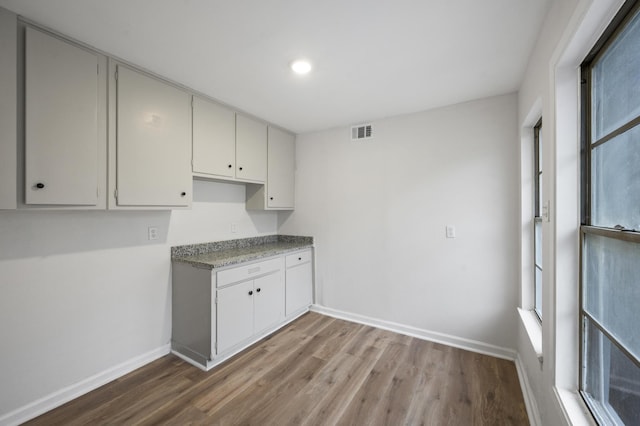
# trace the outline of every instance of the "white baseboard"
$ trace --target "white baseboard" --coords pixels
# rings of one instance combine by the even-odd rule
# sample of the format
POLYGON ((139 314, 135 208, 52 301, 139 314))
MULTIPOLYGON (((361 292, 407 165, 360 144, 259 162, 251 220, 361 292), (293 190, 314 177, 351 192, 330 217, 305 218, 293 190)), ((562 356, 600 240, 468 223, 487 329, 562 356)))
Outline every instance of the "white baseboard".
POLYGON ((515 360, 516 368, 527 413, 529 420, 531 426, 538 426, 542 425, 536 400, 530 385, 527 374, 519 354, 518 354, 515 360))
POLYGON ((361 315, 338 310, 318 305, 312 305, 310 309, 312 311, 333 317, 374 327, 426 340, 444 344, 450 346, 513 361, 517 359, 517 352, 514 350, 482 342, 441 333, 422 329, 415 327, 389 321, 377 319, 361 315))
POLYGON ((32 419, 42 414, 66 403, 99 387, 120 377, 157 359, 170 353, 170 345, 168 344, 131 359, 72 385, 61 389, 4 415, 0 416, 0 425, 17 425, 32 419))

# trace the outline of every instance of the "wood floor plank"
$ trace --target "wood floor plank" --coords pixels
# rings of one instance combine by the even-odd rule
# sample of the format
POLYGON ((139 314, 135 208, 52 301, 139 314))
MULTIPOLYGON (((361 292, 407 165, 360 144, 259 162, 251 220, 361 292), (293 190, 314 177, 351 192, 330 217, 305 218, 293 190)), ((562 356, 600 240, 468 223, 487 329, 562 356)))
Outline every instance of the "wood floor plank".
POLYGON ((243 389, 242 393, 235 398, 223 408, 218 408, 221 404, 209 410, 209 414, 218 418, 224 423, 230 416, 229 411, 235 412, 242 411, 245 423, 250 418, 259 420, 274 407, 269 408, 273 399, 281 398, 286 401, 287 395, 297 391, 298 386, 302 386, 310 380, 313 373, 317 372, 319 366, 325 362, 313 356, 316 351, 333 340, 341 338, 344 327, 343 322, 334 320, 330 322, 309 339, 299 346, 299 350, 287 355, 280 352, 273 354, 278 356, 269 363, 271 370, 260 379, 256 381, 254 376, 253 384, 243 389), (306 369, 308 363, 315 365, 315 370, 310 371, 306 369), (254 404, 256 393, 260 395, 260 404, 254 404), (298 371, 298 365, 306 368, 298 371), (304 380, 298 380, 301 374, 304 380))
POLYGON ((184 369, 184 362, 175 357, 165 357, 129 374, 124 378, 120 378, 103 386, 97 391, 91 392, 64 405, 46 414, 31 421, 31 425, 79 425, 88 424, 91 420, 100 418, 107 413, 118 412, 120 407, 126 407, 131 404, 132 396, 141 393, 145 393, 157 387, 159 383, 165 384, 167 380, 173 377, 180 379, 181 373, 184 369))
POLYGON ((258 425, 271 424, 273 416, 286 401, 296 397, 299 391, 309 383, 326 362, 320 359, 312 357, 305 357, 291 367, 286 367, 263 378, 230 403, 217 412, 210 413, 211 417, 221 424, 237 424, 258 425))
POLYGON ((447 348, 442 345, 429 342, 424 342, 416 340, 412 344, 410 350, 409 360, 417 369, 417 383, 409 407, 406 419, 406 424, 431 424, 430 421, 435 421, 442 408, 442 401, 441 390, 446 379, 445 360, 447 353, 447 348))
POLYGON ((216 395, 204 394, 195 402, 196 406, 210 415, 217 412, 232 400, 259 381, 265 375, 279 372, 303 358, 311 355, 312 350, 324 342, 325 338, 333 334, 335 329, 340 326, 335 321, 331 320, 319 325, 316 335, 299 335, 290 333, 279 346, 280 350, 270 352, 259 361, 244 369, 241 374, 236 374, 228 378, 223 386, 218 387, 216 395), (224 395, 221 399, 220 395, 224 395))
POLYGON ((393 342, 388 344, 383 353, 369 373, 369 375, 353 398, 337 424, 344 425, 363 424, 372 425, 380 423, 384 417, 384 413, 382 413, 384 402, 388 397, 396 370, 406 357, 408 350, 407 345, 393 342))
POLYGON ((171 425, 337 425, 527 425, 528 421, 514 362, 471 352, 309 312, 273 335, 264 339, 210 371, 204 372, 173 356, 169 355, 26 423, 36 425, 104 425, 108 424, 171 425))
POLYGON ((330 363, 325 364, 317 373, 315 377, 287 401, 273 411, 272 418, 273 422, 277 424, 287 424, 285 423, 302 424, 311 415, 318 406, 324 403, 324 398, 331 392, 335 390, 336 384, 343 380, 353 371, 357 369, 362 360, 347 354, 343 356, 333 358, 330 363))
POLYGON ((366 380, 374 366, 382 355, 384 350, 371 345, 366 345, 367 350, 363 352, 360 356, 354 356, 346 353, 340 357, 336 357, 336 362, 340 362, 344 357, 351 358, 356 363, 354 368, 344 376, 335 375, 332 379, 333 382, 329 390, 319 397, 318 403, 302 424, 309 425, 336 424, 343 414, 355 396, 358 390, 366 380))
POLYGON ((350 402, 350 398, 366 379, 369 373, 383 352, 380 348, 374 351, 367 351, 364 356, 354 356, 345 352, 338 352, 318 373, 314 379, 293 398, 280 408, 273 418, 275 424, 291 423, 296 424, 335 424, 350 402))
POLYGON ((240 378, 237 371, 249 368, 259 365, 259 361, 263 359, 269 353, 262 348, 255 348, 255 349, 244 353, 240 356, 228 361, 212 371, 208 372, 193 368, 189 370, 189 374, 185 374, 185 377, 190 378, 193 384, 190 388, 175 398, 174 403, 163 407, 153 413, 142 423, 147 424, 163 424, 175 418, 182 418, 185 414, 184 412, 186 407, 193 407, 200 412, 202 412, 197 403, 210 389, 217 389, 221 396, 223 394, 225 387, 233 386, 233 381, 240 378))

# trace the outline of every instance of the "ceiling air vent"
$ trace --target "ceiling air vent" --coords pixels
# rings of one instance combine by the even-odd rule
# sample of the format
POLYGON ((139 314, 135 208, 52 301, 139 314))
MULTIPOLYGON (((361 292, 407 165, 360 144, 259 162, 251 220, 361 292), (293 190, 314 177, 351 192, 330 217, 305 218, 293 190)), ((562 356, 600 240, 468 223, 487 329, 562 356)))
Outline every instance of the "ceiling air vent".
POLYGON ((370 139, 373 137, 372 126, 371 124, 364 124, 362 125, 358 125, 351 128, 351 141, 357 140, 361 140, 370 139))

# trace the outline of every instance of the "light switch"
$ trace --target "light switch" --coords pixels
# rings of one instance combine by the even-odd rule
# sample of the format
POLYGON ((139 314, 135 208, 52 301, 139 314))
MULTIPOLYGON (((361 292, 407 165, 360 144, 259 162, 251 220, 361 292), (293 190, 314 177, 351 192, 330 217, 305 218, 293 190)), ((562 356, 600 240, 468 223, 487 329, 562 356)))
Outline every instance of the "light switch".
POLYGON ((446 228, 446 238, 456 238, 456 230, 455 226, 449 225, 447 225, 446 228))

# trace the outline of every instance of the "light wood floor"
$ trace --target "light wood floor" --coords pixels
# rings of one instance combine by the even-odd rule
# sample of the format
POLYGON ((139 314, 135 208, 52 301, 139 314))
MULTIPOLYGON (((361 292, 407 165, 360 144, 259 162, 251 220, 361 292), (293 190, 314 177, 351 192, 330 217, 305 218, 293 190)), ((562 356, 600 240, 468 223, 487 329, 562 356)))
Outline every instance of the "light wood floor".
POLYGON ((313 313, 309 313, 223 364, 206 373, 171 355, 160 359, 31 421, 33 425, 137 424, 314 425, 527 425, 528 421, 514 363, 313 313))

